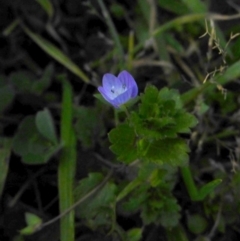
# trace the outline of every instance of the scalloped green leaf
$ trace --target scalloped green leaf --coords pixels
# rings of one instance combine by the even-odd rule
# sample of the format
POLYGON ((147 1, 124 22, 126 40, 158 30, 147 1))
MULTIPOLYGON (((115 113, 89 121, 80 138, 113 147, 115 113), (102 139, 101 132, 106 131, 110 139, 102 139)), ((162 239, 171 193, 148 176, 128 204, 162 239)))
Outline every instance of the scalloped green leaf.
POLYGON ((184 140, 183 140, 179 138, 174 138, 176 139, 163 139, 154 141, 142 140, 139 144, 139 153, 146 161, 153 162, 159 164, 165 164, 163 163, 169 164, 175 166, 183 166, 187 164, 188 162, 188 156, 189 148, 184 140))
POLYGON ((141 208, 141 216, 145 224, 149 224, 155 222, 153 223, 160 224, 167 228, 171 228, 177 225, 180 218, 180 216, 179 212, 181 209, 177 202, 177 200, 172 195, 169 190, 164 190, 162 194, 161 189, 152 189, 151 192, 148 192, 148 202, 143 203, 142 207, 141 208))
POLYGON ((151 117, 147 118, 142 118, 134 112, 131 115, 130 120, 131 122, 134 126, 136 132, 140 137, 152 139, 160 139, 164 138, 169 137, 173 138, 177 136, 176 130, 172 127, 176 126, 175 121, 172 117, 165 117, 159 118, 161 117, 155 118, 151 117))
POLYGON ((139 106, 139 112, 132 112, 130 118, 130 122, 133 126, 138 136, 144 139, 154 140, 169 138, 176 138, 179 133, 189 133, 191 127, 195 126, 198 120, 192 115, 184 110, 178 91, 174 90, 169 90, 168 88, 164 88, 158 91, 156 87, 152 86, 147 86, 145 90, 144 94, 141 95, 141 102, 139 106))
POLYGON ((183 107, 181 99, 178 91, 174 89, 169 89, 166 87, 163 88, 159 91, 158 100, 159 103, 169 101, 169 100, 174 101, 175 105, 176 110, 177 109, 181 109, 183 107))
POLYGON ((141 102, 142 102, 139 107, 139 114, 143 116, 147 116, 150 115, 150 116, 154 115, 154 113, 158 111, 158 107, 157 103, 158 99, 158 89, 154 86, 150 85, 145 88, 145 90, 144 94, 142 94, 140 98, 141 98, 141 102))
POLYGON ((175 120, 176 122, 175 131, 178 133, 189 133, 191 131, 190 128, 194 127, 198 122, 197 118, 193 115, 189 113, 181 111, 181 112, 176 114, 175 120))
POLYGON ((117 155, 118 159, 119 160, 127 164, 128 164, 137 159, 138 157, 136 149, 136 141, 137 141, 134 129, 127 124, 121 124, 117 126, 117 127, 110 131, 109 135, 109 139, 112 144, 109 148, 117 155))

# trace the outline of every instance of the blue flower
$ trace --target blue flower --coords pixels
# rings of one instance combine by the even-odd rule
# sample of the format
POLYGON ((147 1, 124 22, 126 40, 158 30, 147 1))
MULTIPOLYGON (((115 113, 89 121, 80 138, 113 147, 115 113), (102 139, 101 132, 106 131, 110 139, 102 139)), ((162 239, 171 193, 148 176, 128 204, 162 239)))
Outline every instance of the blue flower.
POLYGON ((127 102, 132 98, 136 97, 138 93, 138 88, 136 83, 134 79, 131 74, 124 70, 125 71, 120 72, 118 76, 118 77, 108 73, 103 76, 102 85, 103 86, 98 87, 98 90, 104 98, 107 101, 111 104, 116 108, 127 102))

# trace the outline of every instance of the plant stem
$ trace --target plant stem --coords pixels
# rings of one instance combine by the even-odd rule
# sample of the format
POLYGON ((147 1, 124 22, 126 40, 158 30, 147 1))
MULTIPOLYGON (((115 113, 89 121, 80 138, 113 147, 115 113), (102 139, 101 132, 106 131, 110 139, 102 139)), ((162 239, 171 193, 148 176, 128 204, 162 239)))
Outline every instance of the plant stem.
POLYGON ((121 107, 124 111, 128 119, 130 118, 130 114, 126 106, 127 105, 122 105, 121 107))
POLYGON ((116 109, 114 109, 114 113, 115 125, 118 126, 119 122, 119 120, 118 113, 116 109))
POLYGON ((132 30, 129 34, 128 47, 128 61, 127 68, 130 72, 132 70, 134 55, 134 33, 132 30))
POLYGON ((76 202, 74 204, 59 215, 56 217, 50 220, 45 223, 44 223, 39 227, 39 231, 40 230, 45 227, 52 224, 60 219, 64 216, 71 212, 74 209, 79 205, 85 201, 86 199, 95 194, 104 187, 104 186, 112 175, 113 173, 113 169, 111 169, 111 170, 102 182, 93 189, 88 193, 76 202))
MULTIPOLYGON (((62 109, 61 118, 61 140, 64 145, 60 158, 58 173, 58 182, 60 209, 60 214, 66 210, 74 204, 73 196, 73 183, 75 174, 76 156, 76 139, 74 134, 72 125, 73 113, 72 101, 73 97, 72 90, 70 83, 66 80, 64 76, 61 76, 63 91, 62 109)), ((73 210, 70 212, 60 220, 60 241, 75 241, 74 228, 74 212, 73 210)))

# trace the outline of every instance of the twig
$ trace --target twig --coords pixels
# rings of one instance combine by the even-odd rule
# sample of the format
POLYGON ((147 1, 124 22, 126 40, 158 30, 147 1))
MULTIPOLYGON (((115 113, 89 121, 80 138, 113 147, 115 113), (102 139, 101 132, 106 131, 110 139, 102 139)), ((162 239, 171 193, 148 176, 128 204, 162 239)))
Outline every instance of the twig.
POLYGON ((222 209, 222 203, 220 203, 220 205, 217 215, 215 222, 209 234, 208 233, 208 237, 211 241, 211 239, 214 235, 220 221, 222 209))
POLYGON ((50 225, 62 218, 62 217, 66 215, 74 209, 88 198, 99 191, 107 182, 112 175, 113 174, 113 170, 111 170, 102 182, 91 191, 88 193, 83 197, 75 203, 69 208, 56 217, 52 219, 47 222, 43 223, 37 230, 38 231, 45 227, 50 225))

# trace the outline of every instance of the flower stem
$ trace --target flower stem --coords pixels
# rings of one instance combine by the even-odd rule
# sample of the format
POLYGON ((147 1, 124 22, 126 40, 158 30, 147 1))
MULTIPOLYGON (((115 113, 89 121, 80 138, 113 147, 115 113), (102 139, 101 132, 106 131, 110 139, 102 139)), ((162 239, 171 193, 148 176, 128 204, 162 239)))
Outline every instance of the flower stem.
POLYGON ((118 113, 116 109, 114 109, 114 113, 115 125, 118 126, 119 122, 119 120, 118 113))
POLYGON ((130 114, 126 106, 127 105, 122 105, 121 107, 124 111, 128 119, 130 118, 130 114))

